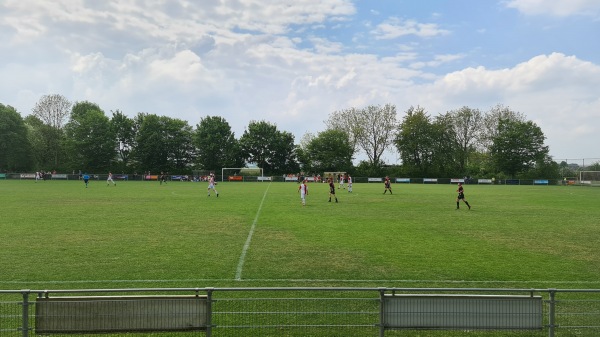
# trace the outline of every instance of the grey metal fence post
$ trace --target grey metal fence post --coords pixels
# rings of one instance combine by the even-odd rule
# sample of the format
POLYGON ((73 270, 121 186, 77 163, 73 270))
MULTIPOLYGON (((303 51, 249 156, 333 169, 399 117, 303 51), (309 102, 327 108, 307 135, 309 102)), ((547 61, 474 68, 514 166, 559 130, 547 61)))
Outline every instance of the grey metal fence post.
POLYGON ((29 327, 28 323, 29 321, 29 296, 30 290, 22 290, 23 299, 22 314, 22 336, 24 337, 28 337, 29 327))
POLYGON ((207 324, 206 331, 206 335, 207 337, 211 337, 212 333, 212 293, 214 288, 208 288, 206 289, 207 293, 207 315, 206 320, 207 324))
POLYGON ((550 337, 554 337, 555 319, 555 303, 556 305, 555 299, 556 289, 549 289, 549 293, 550 297, 549 302, 549 325, 548 336, 550 337))
POLYGON ((385 336, 384 315, 384 302, 385 288, 379 288, 380 298, 379 327, 379 337, 383 337, 385 336))

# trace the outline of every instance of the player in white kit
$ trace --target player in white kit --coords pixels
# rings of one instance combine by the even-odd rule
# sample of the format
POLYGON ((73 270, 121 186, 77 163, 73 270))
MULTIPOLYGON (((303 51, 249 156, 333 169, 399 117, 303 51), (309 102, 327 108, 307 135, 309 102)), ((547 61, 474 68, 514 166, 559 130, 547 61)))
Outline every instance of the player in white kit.
POLYGON ((218 198, 219 194, 218 192, 215 188, 215 177, 213 173, 211 173, 208 180, 209 180, 208 191, 208 196, 210 196, 210 194, 211 188, 215 193, 218 198))
POLYGON ((347 178, 348 192, 351 193, 352 193, 352 179, 350 175, 348 175, 347 178))
POLYGON ((113 179, 113 176, 111 172, 109 172, 107 180, 107 186, 109 186, 111 182, 112 182, 115 187, 116 185, 116 184, 113 179))
POLYGON ((306 196, 308 193, 308 189, 306 184, 307 180, 303 180, 302 184, 299 186, 298 190, 300 193, 301 201, 303 206, 305 206, 306 202, 306 196))

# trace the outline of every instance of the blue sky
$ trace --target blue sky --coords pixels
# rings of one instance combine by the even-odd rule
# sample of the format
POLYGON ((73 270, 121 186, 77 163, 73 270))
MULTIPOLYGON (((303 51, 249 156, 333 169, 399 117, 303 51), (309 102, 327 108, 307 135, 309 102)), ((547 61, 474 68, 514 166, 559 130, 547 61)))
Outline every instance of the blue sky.
MULTIPOLYGON (((223 116, 239 138, 251 120, 266 120, 293 134, 298 142, 307 133, 315 134, 325 129, 324 122, 331 112, 352 107, 395 104, 400 122, 409 106, 422 106, 432 117, 465 106, 486 111, 499 104, 520 112, 541 126, 554 159, 600 158, 600 42, 600 0, 433 0, 425 1, 403 0, 204 0, 200 1, 156 0, 87 1, 83 0, 1 0, 0 6, 0 102, 14 107, 25 117, 44 94, 61 94, 73 102, 88 101, 96 103, 111 117, 111 111, 119 110, 130 116, 145 112, 187 120, 193 127, 205 116, 223 116)), ((390 163, 397 163, 397 155, 390 153, 384 159, 390 163)))

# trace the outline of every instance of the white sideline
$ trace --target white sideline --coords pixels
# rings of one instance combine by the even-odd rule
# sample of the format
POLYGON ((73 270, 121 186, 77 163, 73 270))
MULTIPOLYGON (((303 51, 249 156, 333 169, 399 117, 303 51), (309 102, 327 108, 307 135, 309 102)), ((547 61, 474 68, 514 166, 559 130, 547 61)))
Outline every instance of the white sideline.
POLYGON ((0 284, 75 284, 112 283, 116 284, 121 283, 162 283, 185 282, 229 282, 233 281, 246 282, 285 282, 294 283, 298 282, 307 283, 424 283, 422 284, 431 283, 465 284, 469 283, 474 284, 487 284, 496 283, 501 284, 516 283, 527 284, 531 283, 568 284, 600 284, 600 281, 563 281, 547 280, 543 281, 537 280, 406 280, 398 279, 394 280, 376 279, 368 279, 364 280, 356 279, 352 280, 336 279, 242 279, 222 279, 216 278, 214 279, 153 279, 125 280, 59 280, 37 281, 26 281, 20 280, 0 281, 0 284))
POLYGON ((272 183, 269 183, 265 191, 262 199, 253 222, 246 241, 243 248, 242 252, 240 256, 236 272, 235 279, 236 281, 240 281, 241 277, 246 254, 251 242, 252 237, 256 227, 256 224, 268 191, 272 183))

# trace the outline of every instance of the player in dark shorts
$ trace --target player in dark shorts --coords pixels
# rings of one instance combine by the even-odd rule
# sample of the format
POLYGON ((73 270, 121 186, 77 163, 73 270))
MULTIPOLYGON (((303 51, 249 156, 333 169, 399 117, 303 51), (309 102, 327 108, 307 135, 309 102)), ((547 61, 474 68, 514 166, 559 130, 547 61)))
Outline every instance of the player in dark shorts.
POLYGON ((391 186, 391 182, 388 176, 386 176, 384 182, 385 189, 383 194, 387 194, 386 193, 389 189, 390 194, 394 194, 392 192, 391 186))
POLYGON ((329 190, 330 188, 329 197, 329 202, 331 202, 332 195, 335 199, 336 204, 338 201, 338 200, 335 194, 335 186, 332 178, 330 178, 329 181, 329 190))
POLYGON ((88 188, 89 178, 89 176, 86 172, 83 176, 84 184, 85 182, 85 187, 88 188))
POLYGON ((464 190, 462 185, 463 184, 459 182, 458 185, 458 190, 457 188, 458 195, 456 201, 456 208, 458 211, 459 207, 459 201, 461 200, 467 205, 470 210, 472 208, 466 200, 464 194, 464 190))

